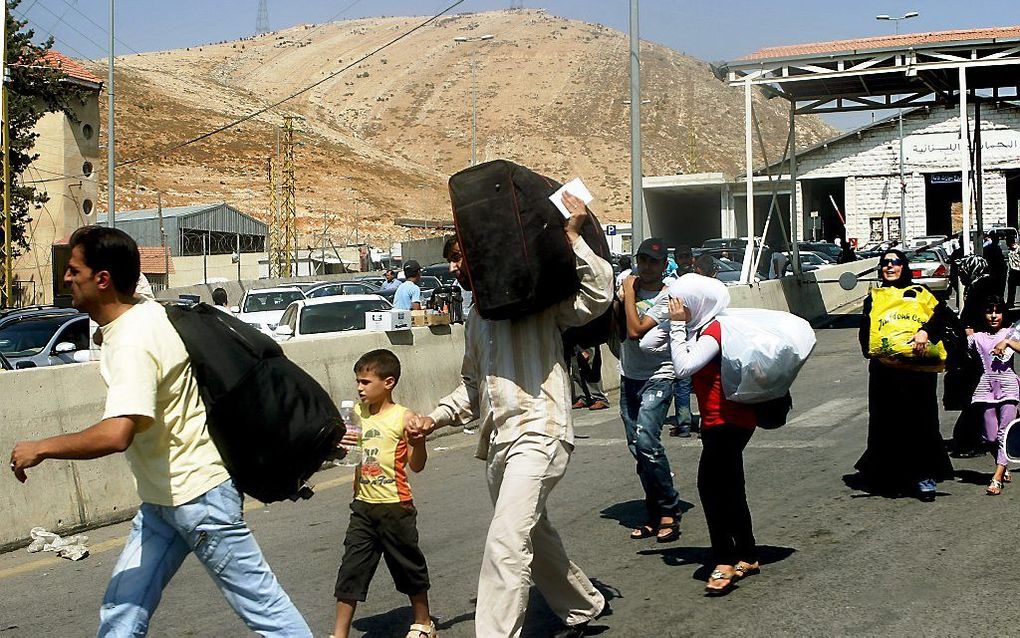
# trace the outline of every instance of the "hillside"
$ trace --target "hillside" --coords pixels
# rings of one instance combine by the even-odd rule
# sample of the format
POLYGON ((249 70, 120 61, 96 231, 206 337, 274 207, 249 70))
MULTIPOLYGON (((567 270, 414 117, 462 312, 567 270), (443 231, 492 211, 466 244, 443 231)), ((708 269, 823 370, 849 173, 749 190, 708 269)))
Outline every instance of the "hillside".
MULTIPOLYGON (((118 169, 118 208, 153 207, 158 188, 166 206, 225 200, 261 218, 269 207, 266 162, 275 145, 274 127, 286 113, 303 117, 296 156, 297 207, 303 231, 320 235, 324 228, 338 243, 357 236, 380 245, 428 232, 407 230, 393 225, 395 217, 449 219, 448 176, 470 164, 471 61, 475 55, 478 102, 478 160, 508 158, 560 179, 581 175, 597 198, 593 206, 603 220, 629 220, 628 40, 625 34, 600 25, 563 19, 537 10, 449 16, 278 108, 233 129, 160 158, 149 159, 118 169), (493 40, 458 45, 453 38, 493 34, 493 40)), ((300 26, 240 41, 122 57, 117 60, 117 157, 122 161, 145 155, 218 126, 306 87, 419 23, 421 18, 393 17, 300 26)), ((642 43, 643 95, 652 102, 643 107, 644 171, 649 174, 707 171, 740 172, 743 158, 743 94, 714 79, 706 63, 661 46, 642 43)), ((754 98, 772 159, 778 158, 786 139, 787 103, 754 98)), ((813 117, 798 119, 799 145, 831 136, 835 130, 813 117)), ((319 242, 306 235, 301 245, 319 242)))

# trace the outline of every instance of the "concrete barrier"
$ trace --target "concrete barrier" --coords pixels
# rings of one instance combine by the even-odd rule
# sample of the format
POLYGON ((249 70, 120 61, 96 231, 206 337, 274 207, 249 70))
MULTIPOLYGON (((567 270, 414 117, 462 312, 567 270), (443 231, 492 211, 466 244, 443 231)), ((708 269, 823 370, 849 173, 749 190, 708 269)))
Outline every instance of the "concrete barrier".
MULTIPOLYGON (((62 534, 128 518, 139 504, 133 479, 122 455, 87 462, 49 461, 30 471, 28 484, 21 485, 9 474, 0 481, 0 551, 25 544, 30 529, 37 525, 62 534)), ((286 354, 319 381, 336 401, 355 397, 352 365, 362 353, 378 348, 391 348, 402 361, 403 373, 395 395, 397 401, 416 411, 428 411, 459 384, 464 345, 464 327, 453 325, 390 333, 351 334, 283 344, 286 354)), ((4 399, 0 430, 0 452, 6 454, 19 441, 79 431, 99 421, 106 395, 97 362, 0 373, 0 394, 4 399)), ((824 317, 829 311, 865 296, 870 282, 862 282, 853 291, 844 291, 834 282, 843 271, 861 273, 874 265, 875 260, 827 268, 809 274, 799 281, 792 277, 730 288, 734 307, 758 307, 791 311, 810 320, 824 317)), ((607 392, 619 387, 617 360, 603 347, 603 382, 607 392)))

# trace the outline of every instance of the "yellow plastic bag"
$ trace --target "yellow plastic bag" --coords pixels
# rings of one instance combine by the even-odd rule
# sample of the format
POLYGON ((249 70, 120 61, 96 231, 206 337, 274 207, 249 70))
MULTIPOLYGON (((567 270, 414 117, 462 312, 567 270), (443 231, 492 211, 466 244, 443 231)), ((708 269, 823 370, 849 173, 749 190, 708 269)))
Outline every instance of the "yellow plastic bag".
POLYGON ((870 316, 869 355, 892 367, 921 371, 944 372, 947 353, 942 344, 929 342, 926 351, 920 355, 914 353, 911 339, 932 316, 938 303, 933 294, 922 286, 909 286, 904 288, 884 287, 871 289, 872 307, 870 316))

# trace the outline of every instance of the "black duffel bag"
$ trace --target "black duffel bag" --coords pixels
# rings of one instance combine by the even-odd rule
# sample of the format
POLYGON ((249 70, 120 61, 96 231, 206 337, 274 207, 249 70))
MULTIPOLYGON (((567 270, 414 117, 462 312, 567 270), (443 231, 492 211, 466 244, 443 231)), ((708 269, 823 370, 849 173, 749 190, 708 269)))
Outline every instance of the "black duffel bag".
MULTIPOLYGON (((483 318, 491 320, 515 319, 538 312, 575 295, 580 289, 573 252, 565 237, 565 218, 548 198, 561 187, 560 183, 507 160, 495 160, 466 169, 452 176, 449 183, 455 225, 466 272, 472 287, 474 308, 483 318)), ((566 331, 565 342, 590 348, 607 342, 611 318, 608 312, 584 326, 566 331)), ((608 261, 611 255, 602 227, 595 215, 590 212, 580 235, 597 255, 608 261)))

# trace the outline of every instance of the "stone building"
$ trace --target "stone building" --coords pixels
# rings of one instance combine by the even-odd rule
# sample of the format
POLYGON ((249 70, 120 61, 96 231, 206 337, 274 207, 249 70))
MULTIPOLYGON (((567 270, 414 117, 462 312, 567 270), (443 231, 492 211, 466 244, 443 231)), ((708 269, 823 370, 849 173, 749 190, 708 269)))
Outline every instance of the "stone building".
POLYGON ((16 259, 14 265, 15 295, 21 304, 48 303, 53 301, 53 244, 65 238, 79 226, 95 222, 98 185, 95 169, 100 161, 103 150, 99 144, 100 121, 99 98, 103 82, 74 60, 50 49, 42 60, 65 73, 63 81, 85 88, 85 102, 72 104, 73 118, 62 112, 48 112, 36 124, 35 131, 39 135, 32 150, 39 155, 21 177, 22 183, 31 183, 50 198, 40 209, 31 211, 32 221, 28 229, 29 245, 27 252, 16 259))

